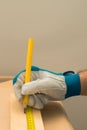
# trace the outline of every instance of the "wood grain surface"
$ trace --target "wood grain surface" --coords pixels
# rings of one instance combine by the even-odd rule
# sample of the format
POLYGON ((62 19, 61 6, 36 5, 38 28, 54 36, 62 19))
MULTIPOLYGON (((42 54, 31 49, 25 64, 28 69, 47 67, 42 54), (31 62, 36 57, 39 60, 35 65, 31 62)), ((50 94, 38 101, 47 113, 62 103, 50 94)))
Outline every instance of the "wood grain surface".
MULTIPOLYGON (((44 128, 46 130, 54 130, 52 129, 57 130, 74 130, 74 129, 71 124, 68 118, 63 106, 61 102, 52 102, 48 104, 47 104, 43 110, 41 112, 41 116, 42 116, 41 120, 39 120, 37 121, 37 125, 40 126, 40 121, 43 120, 44 128)), ((0 107, 1 105, 0 112, 0 129, 3 130, 11 130, 11 123, 12 121, 11 116, 11 111, 10 104, 11 106, 10 100, 14 102, 13 99, 10 98, 11 94, 13 94, 13 90, 12 81, 8 81, 6 82, 0 83, 0 107)), ((15 103, 19 104, 18 101, 14 101, 16 102, 12 105, 14 106, 15 105, 14 109, 15 111, 17 106, 18 107, 15 103)), ((23 115, 19 115, 19 112, 18 113, 19 119, 25 120, 23 119, 22 118, 23 115)), ((21 127, 21 126, 24 122, 24 121, 20 123, 19 128, 20 126, 19 130, 21 127)), ((23 130, 26 130, 26 128, 24 125, 23 130)), ((35 119, 36 118, 35 120, 39 119, 38 118, 36 115, 35 119)), ((19 108, 21 109, 17 111, 23 110, 22 109, 22 107, 19 108)), ((14 126, 16 127, 15 123, 14 126)), ((12 113, 13 115, 14 113, 14 112, 12 113)), ((41 130, 40 128, 39 130, 41 130)))

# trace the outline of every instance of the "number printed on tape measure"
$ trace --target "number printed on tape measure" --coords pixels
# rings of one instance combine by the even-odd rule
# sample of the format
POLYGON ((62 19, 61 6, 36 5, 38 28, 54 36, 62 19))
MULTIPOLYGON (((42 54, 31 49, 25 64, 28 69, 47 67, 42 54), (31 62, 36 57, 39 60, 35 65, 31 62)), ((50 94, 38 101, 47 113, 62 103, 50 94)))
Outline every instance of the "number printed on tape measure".
POLYGON ((28 106, 27 107, 26 112, 27 124, 28 130, 35 130, 34 121, 32 108, 28 106))

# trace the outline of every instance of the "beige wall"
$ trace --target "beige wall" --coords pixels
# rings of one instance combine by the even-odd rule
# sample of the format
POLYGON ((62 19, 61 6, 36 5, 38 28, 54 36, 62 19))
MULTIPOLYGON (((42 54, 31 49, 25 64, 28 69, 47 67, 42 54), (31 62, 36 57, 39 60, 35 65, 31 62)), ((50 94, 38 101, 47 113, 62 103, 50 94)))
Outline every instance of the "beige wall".
MULTIPOLYGON (((0 2, 0 61, 1 59, 0 66, 0 75, 14 75, 19 71, 25 67, 25 59, 26 55, 27 41, 29 37, 33 37, 35 40, 34 52, 33 59, 33 64, 47 69, 51 69, 51 70, 60 72, 61 71, 65 71, 71 69, 76 71, 80 69, 87 68, 87 13, 87 1, 85 0, 53 0, 55 1, 49 0, 42 1, 40 0, 35 1, 25 0, 27 1, 19 0, 7 0, 9 1, 3 0, 5 1, 0 2)), ((85 101, 87 99, 79 98, 71 99, 67 100, 69 101, 65 101, 65 105, 68 113, 69 113, 70 118, 76 129, 77 130, 87 129, 87 125, 85 121, 86 119, 87 121, 87 115, 86 111, 83 113, 85 106, 87 109, 87 104, 85 101), (77 110, 81 108, 79 111, 79 114, 77 110), (72 108, 69 107, 72 106, 72 108)))

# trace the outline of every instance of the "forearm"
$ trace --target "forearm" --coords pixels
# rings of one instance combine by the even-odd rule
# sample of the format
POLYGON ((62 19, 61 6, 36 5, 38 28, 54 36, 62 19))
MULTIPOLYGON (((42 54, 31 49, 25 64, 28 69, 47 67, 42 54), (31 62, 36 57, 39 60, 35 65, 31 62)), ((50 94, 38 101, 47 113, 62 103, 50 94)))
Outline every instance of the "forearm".
POLYGON ((82 71, 80 72, 79 73, 81 86, 81 95, 87 95, 87 71, 82 71))

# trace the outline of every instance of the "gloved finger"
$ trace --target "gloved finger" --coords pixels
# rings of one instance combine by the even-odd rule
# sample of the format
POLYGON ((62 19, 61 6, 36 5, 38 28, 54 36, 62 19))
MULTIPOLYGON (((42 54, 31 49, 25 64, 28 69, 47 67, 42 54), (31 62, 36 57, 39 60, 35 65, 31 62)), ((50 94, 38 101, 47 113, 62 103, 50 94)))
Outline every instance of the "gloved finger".
POLYGON ((44 94, 36 94, 37 96, 44 105, 48 103, 49 102, 51 98, 48 96, 44 94))
POLYGON ((38 96, 39 95, 30 95, 29 98, 28 105, 34 108, 38 109, 42 109, 44 106, 43 102, 41 100, 38 96))
MULTIPOLYGON (((39 77, 39 73, 37 72, 31 71, 31 77, 30 81, 37 80, 39 77)), ((22 81, 23 81, 24 84, 25 80, 25 72, 23 72, 17 77, 22 81)))
POLYGON ((16 83, 14 85, 14 90, 16 98, 20 101, 22 99, 23 95, 21 94, 21 90, 23 83, 23 81, 19 78, 18 78, 16 83))
POLYGON ((23 73, 19 75, 18 79, 19 79, 23 82, 24 82, 25 76, 25 72, 23 72, 23 73))
POLYGON ((63 100, 65 98, 66 90, 66 86, 65 81, 63 76, 59 76, 58 78, 58 75, 56 79, 56 75, 54 78, 47 77, 47 78, 40 79, 33 81, 29 83, 24 84, 22 88, 22 94, 25 95, 30 95, 39 94, 43 94, 49 97, 51 101, 52 100, 63 100))
POLYGON ((17 79, 16 83, 13 85, 17 84, 17 86, 22 87, 23 83, 24 83, 25 75, 23 72, 22 75, 21 73, 17 79))
MULTIPOLYGON (((57 89, 58 89, 58 83, 56 79, 54 83, 54 79, 46 78, 43 79, 40 79, 33 81, 29 83, 24 84, 22 88, 22 94, 25 95, 30 95, 38 93, 40 93, 48 95, 49 90, 51 90, 51 92, 54 88, 57 89)), ((61 88, 61 84, 59 84, 60 86, 61 88)))
MULTIPOLYGON (((24 83, 25 79, 25 72, 22 72, 16 79, 16 81, 14 85, 13 84, 14 88, 14 91, 16 96, 19 101, 21 100, 23 96, 22 97, 21 90, 21 89, 24 83)), ((38 75, 37 73, 33 72, 31 74, 31 81, 36 79, 38 75)))

